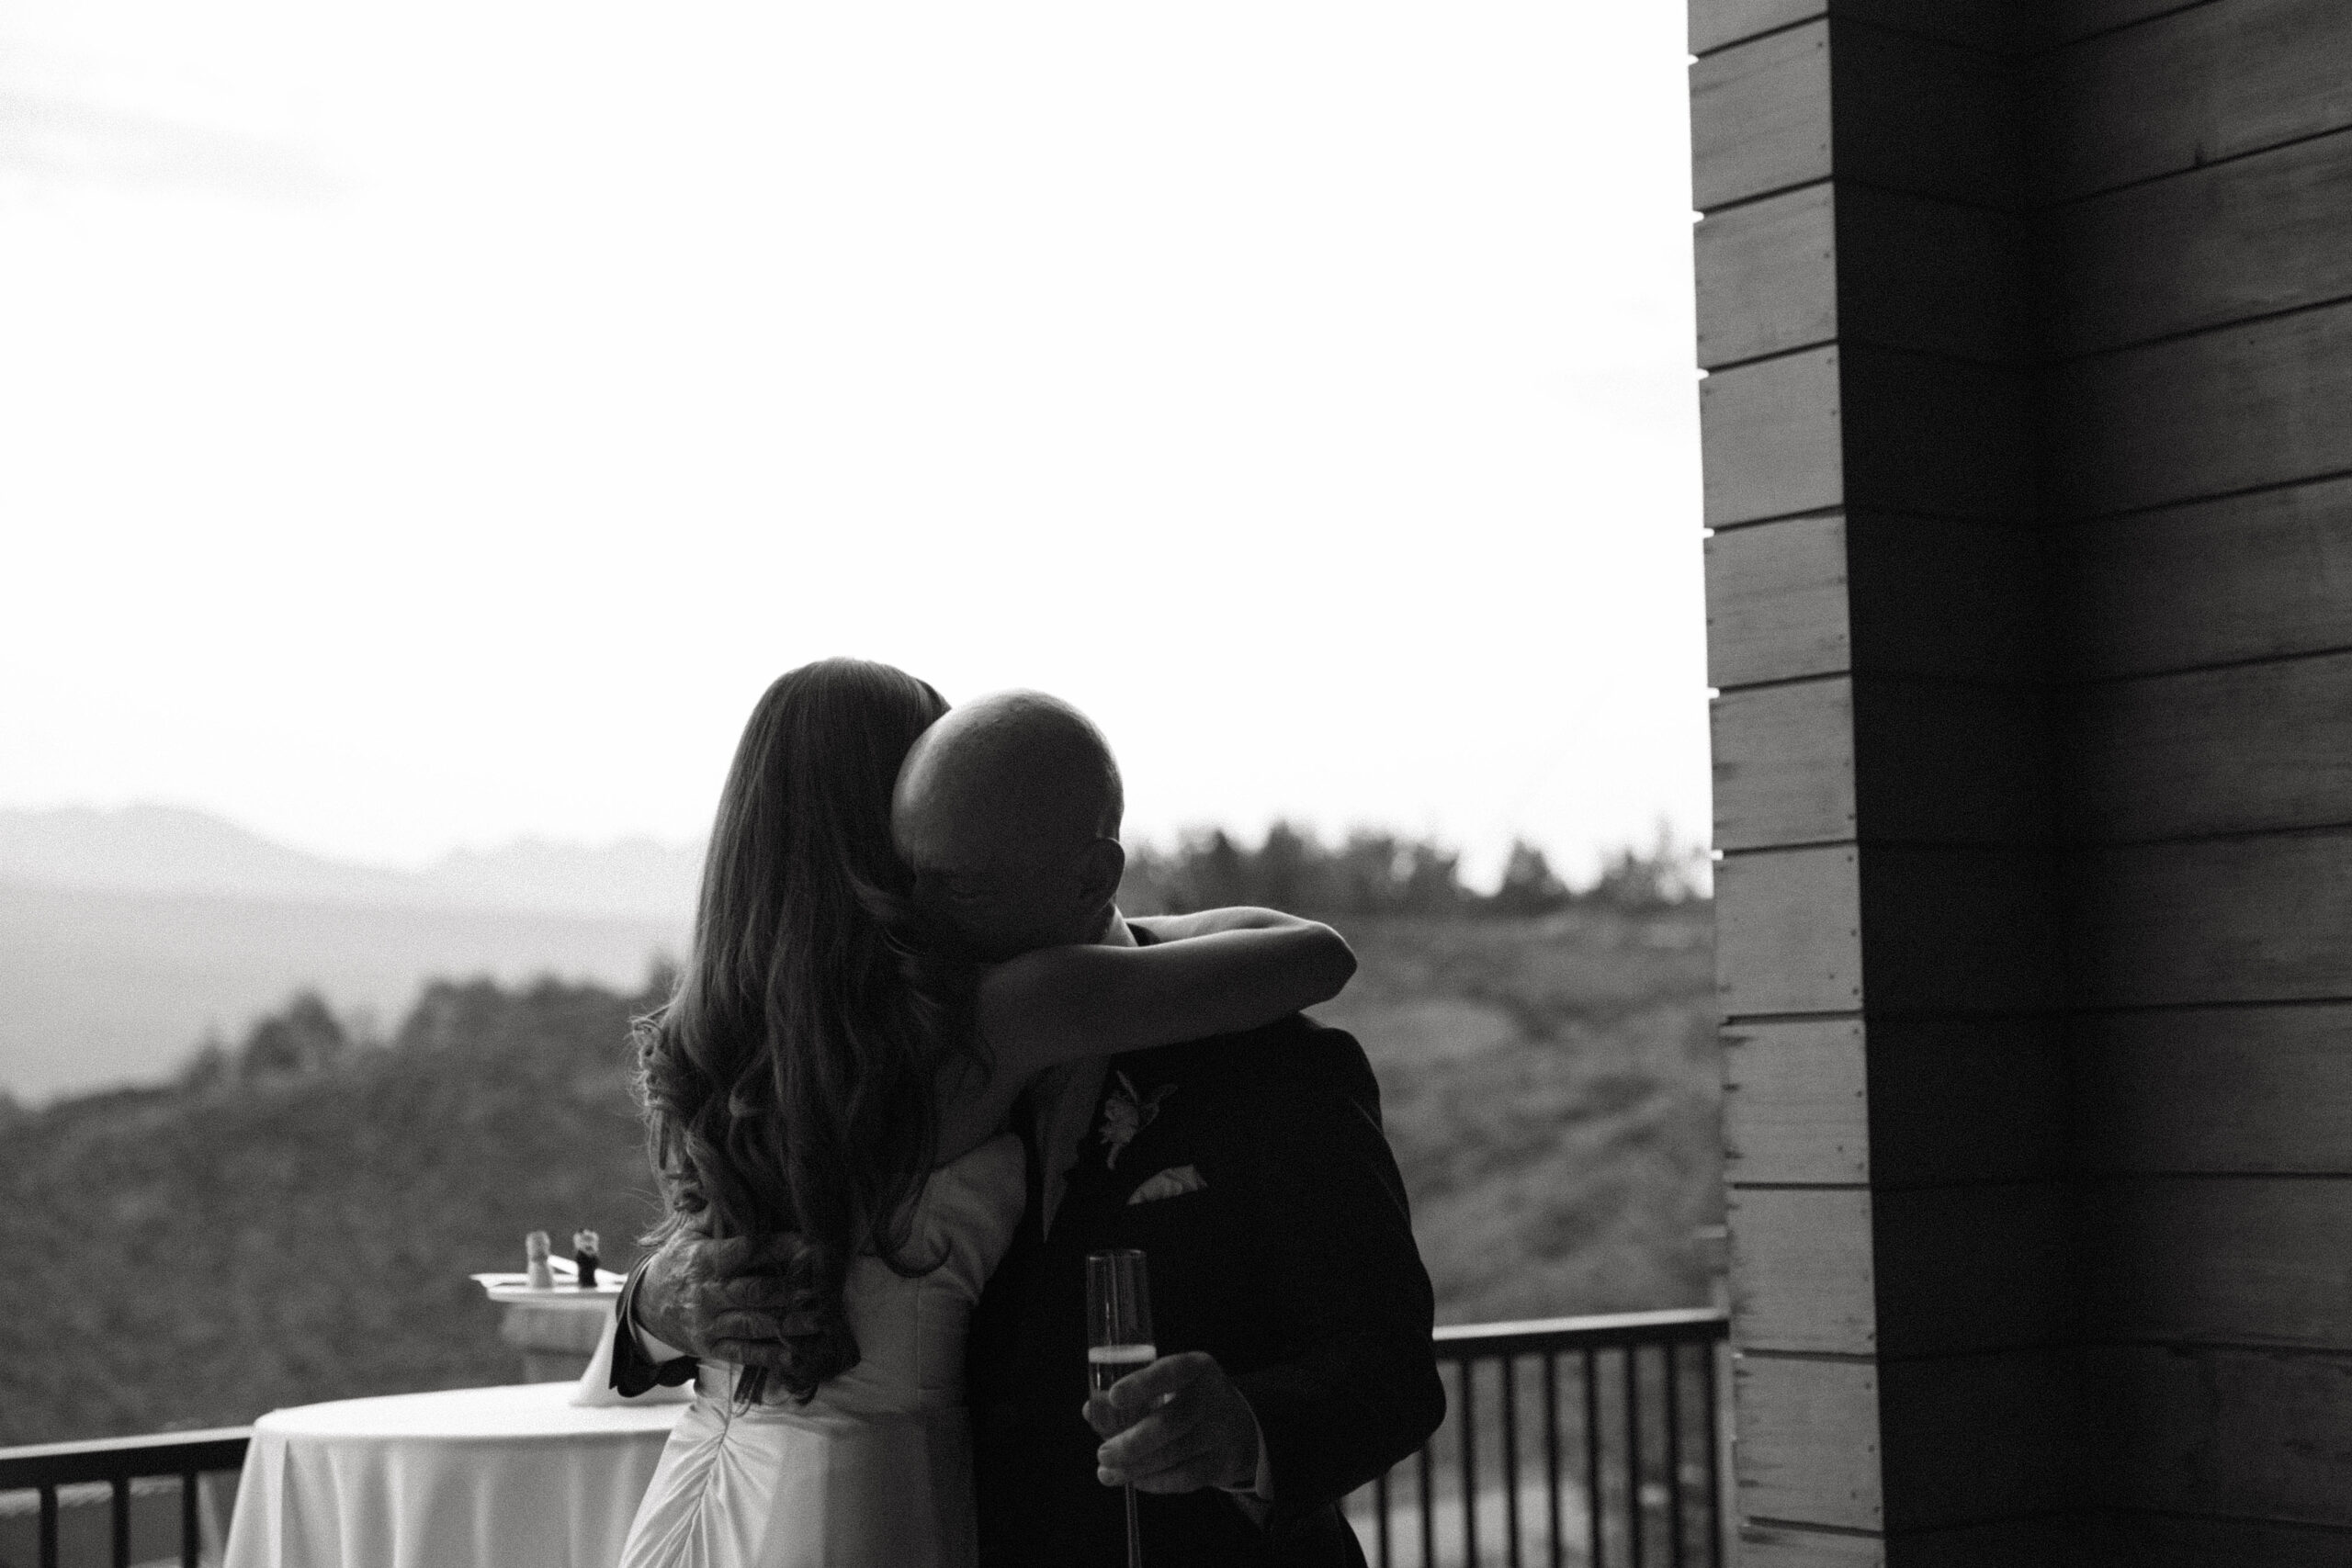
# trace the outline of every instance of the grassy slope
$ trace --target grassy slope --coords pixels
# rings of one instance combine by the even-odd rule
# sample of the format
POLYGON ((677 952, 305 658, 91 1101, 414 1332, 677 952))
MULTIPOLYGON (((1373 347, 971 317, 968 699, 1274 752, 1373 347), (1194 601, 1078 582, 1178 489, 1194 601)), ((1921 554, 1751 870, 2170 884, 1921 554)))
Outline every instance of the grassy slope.
MULTIPOLYGON (((632 1000, 591 988, 547 985, 528 993, 443 987, 393 1047, 363 1053, 327 1074, 253 1090, 130 1092, 67 1102, 0 1127, 0 1444, 243 1421, 275 1405, 382 1392, 511 1381, 518 1368, 468 1271, 517 1267, 523 1233, 595 1225, 613 1258, 650 1215, 650 1191, 624 1080, 624 1031, 632 1000)), ((1357 1032, 1374 1059, 1445 1322, 1703 1302, 1707 1265, 1689 1232, 1719 1218, 1713 1049, 1705 1021, 1711 963, 1705 911, 1642 918, 1577 909, 1543 920, 1351 923, 1364 967, 1348 995, 1318 1015, 1357 1032)))
POLYGON ((1349 993, 1317 1015, 1359 1034, 1383 1082, 1385 1119, 1414 1202, 1416 1232, 1437 1288, 1441 1322, 1464 1322, 1705 1303, 1712 1282, 1710 1253, 1691 1232, 1722 1222, 1718 1072, 1712 1017, 1712 926, 1704 908, 1643 918, 1580 908, 1540 919, 1402 922, 1349 929, 1363 964, 1349 993))

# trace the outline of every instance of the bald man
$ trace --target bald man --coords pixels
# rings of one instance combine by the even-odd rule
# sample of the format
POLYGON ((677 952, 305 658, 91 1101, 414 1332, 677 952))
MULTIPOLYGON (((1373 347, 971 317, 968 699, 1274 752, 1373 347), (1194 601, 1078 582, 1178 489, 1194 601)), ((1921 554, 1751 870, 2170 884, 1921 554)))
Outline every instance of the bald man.
MULTIPOLYGON (((1432 1292, 1412 1238, 1403 1186, 1380 1127, 1377 1085, 1355 1040, 1296 1015, 1261 1029, 1083 1062, 1040 1076, 1012 1112, 1031 1155, 1028 1212, 973 1316, 967 1365, 983 1568, 1125 1562, 1123 1482, 1136 1485, 1152 1568, 1359 1568, 1364 1559, 1337 1501, 1413 1452, 1442 1419, 1444 1399, 1431 1352, 1432 1292), (1085 1398, 1084 1259, 1090 1251, 1138 1247, 1149 1257, 1158 1360, 1093 1400, 1085 1398)), ((916 742, 899 773, 892 826, 925 919, 989 962, 1048 945, 1156 941, 1155 922, 1119 916, 1121 781, 1108 745, 1077 709, 1040 693, 1005 693, 954 709, 916 742)), ((758 1347, 716 1334, 757 1288, 730 1271, 741 1258, 681 1238, 650 1261, 625 1301, 651 1342, 626 1334, 616 1348, 615 1385, 626 1391, 680 1377, 682 1364, 653 1366, 673 1346, 756 1360, 758 1347)))

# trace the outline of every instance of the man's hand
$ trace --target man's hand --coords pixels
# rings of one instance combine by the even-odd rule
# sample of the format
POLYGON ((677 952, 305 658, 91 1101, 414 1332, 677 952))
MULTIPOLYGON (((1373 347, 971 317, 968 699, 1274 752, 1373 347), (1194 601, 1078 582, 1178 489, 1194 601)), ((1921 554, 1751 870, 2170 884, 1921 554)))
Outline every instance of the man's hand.
POLYGON ((810 1314, 786 1315, 790 1291, 778 1273, 778 1244, 771 1238, 737 1238, 714 1242, 683 1231, 665 1242, 647 1266, 632 1304, 637 1324, 655 1337, 698 1357, 719 1359, 748 1367, 780 1367, 785 1363, 784 1334, 813 1332, 810 1314))
POLYGON ((1190 1352, 1159 1359, 1089 1399, 1085 1411, 1091 1426, 1108 1439, 1098 1450, 1098 1479, 1105 1485, 1131 1484, 1148 1493, 1185 1493, 1206 1487, 1248 1488, 1255 1483, 1259 1458, 1259 1427, 1250 1405, 1215 1359, 1205 1353, 1190 1352))

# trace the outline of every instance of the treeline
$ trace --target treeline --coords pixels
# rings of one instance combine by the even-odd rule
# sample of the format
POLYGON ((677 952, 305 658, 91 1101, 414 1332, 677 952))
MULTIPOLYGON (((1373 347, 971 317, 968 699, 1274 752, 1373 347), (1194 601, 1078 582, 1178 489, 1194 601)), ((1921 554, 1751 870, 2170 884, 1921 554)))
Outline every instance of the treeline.
MULTIPOLYGON (((600 987, 571 986, 549 976, 510 992, 487 976, 465 981, 428 980, 402 1021, 388 1039, 370 1032, 362 1021, 341 1019, 316 990, 300 990, 277 1010, 254 1019, 233 1046, 215 1032, 198 1044, 180 1070, 180 1088, 198 1092, 271 1084, 312 1077, 383 1048, 412 1051, 461 1050, 502 1026, 500 1021, 555 999, 606 995, 600 987)), ((670 996, 677 973, 668 959, 656 959, 640 991, 625 1000, 632 1014, 643 1012, 670 996)))
POLYGON ((1658 911, 1703 899, 1706 852, 1680 843, 1664 825, 1649 849, 1623 848, 1607 857, 1591 884, 1573 887, 1555 872, 1543 850, 1522 840, 1513 842, 1500 883, 1492 893, 1478 893, 1462 884, 1458 854, 1428 838, 1411 838, 1383 830, 1359 829, 1334 845, 1288 823, 1276 821, 1254 848, 1216 828, 1186 834, 1172 846, 1131 845, 1120 904, 1131 913, 1184 912, 1229 905, 1261 905, 1319 916, 1526 916, 1585 905, 1632 913, 1658 911))
MULTIPOLYGON (((1178 913, 1230 905, 1267 906, 1322 917, 1413 916, 1449 918, 1532 916, 1579 907, 1635 914, 1658 912, 1704 901, 1705 851, 1681 843, 1663 826, 1648 849, 1623 848, 1607 857, 1591 883, 1575 887, 1556 874, 1540 847, 1515 841, 1498 886, 1486 894, 1462 883, 1458 854, 1430 839, 1361 829, 1334 844, 1280 820, 1253 846, 1217 828, 1185 834, 1172 845, 1131 845, 1119 903, 1129 914, 1178 913)), ((182 1069, 181 1086, 200 1091, 306 1078, 378 1045, 428 1047, 464 1038, 505 1000, 498 987, 486 980, 428 983, 413 1008, 386 1040, 361 1021, 340 1019, 322 997, 307 990, 252 1022, 235 1043, 214 1033, 198 1046, 182 1069)), ((670 993, 675 972, 665 961, 656 964, 635 1004, 648 1008, 670 993)), ((0 1122, 16 1109, 0 1095, 0 1122)))

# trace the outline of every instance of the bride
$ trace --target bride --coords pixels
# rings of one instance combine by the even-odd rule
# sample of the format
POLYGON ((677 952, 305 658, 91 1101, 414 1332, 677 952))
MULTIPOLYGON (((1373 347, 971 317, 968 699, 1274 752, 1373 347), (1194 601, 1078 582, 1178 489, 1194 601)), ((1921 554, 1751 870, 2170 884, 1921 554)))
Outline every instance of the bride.
MULTIPOLYGON (((1028 1200, 1023 1140, 1009 1129, 1019 1090, 1040 1072, 1080 1058, 1171 1043, 1266 1023, 1335 995, 1353 972, 1353 955, 1329 928, 1268 910, 1238 908, 1149 922, 1149 946, 1046 947, 993 966, 962 962, 909 933, 912 879, 892 850, 889 805, 901 761, 947 706, 931 687, 888 665, 835 660, 802 667, 775 681, 752 714, 726 781, 706 861, 691 958, 671 1001, 639 1025, 639 1077, 650 1155, 668 1205, 652 1244, 682 1232, 771 1247, 792 1297, 775 1367, 707 1360, 634 1521, 622 1568, 965 1568, 975 1557, 969 1427, 963 1401, 965 1332, 980 1291, 1012 1239, 1028 1200)), ((1085 869, 1108 908, 1121 857, 1083 856, 1085 869)))

